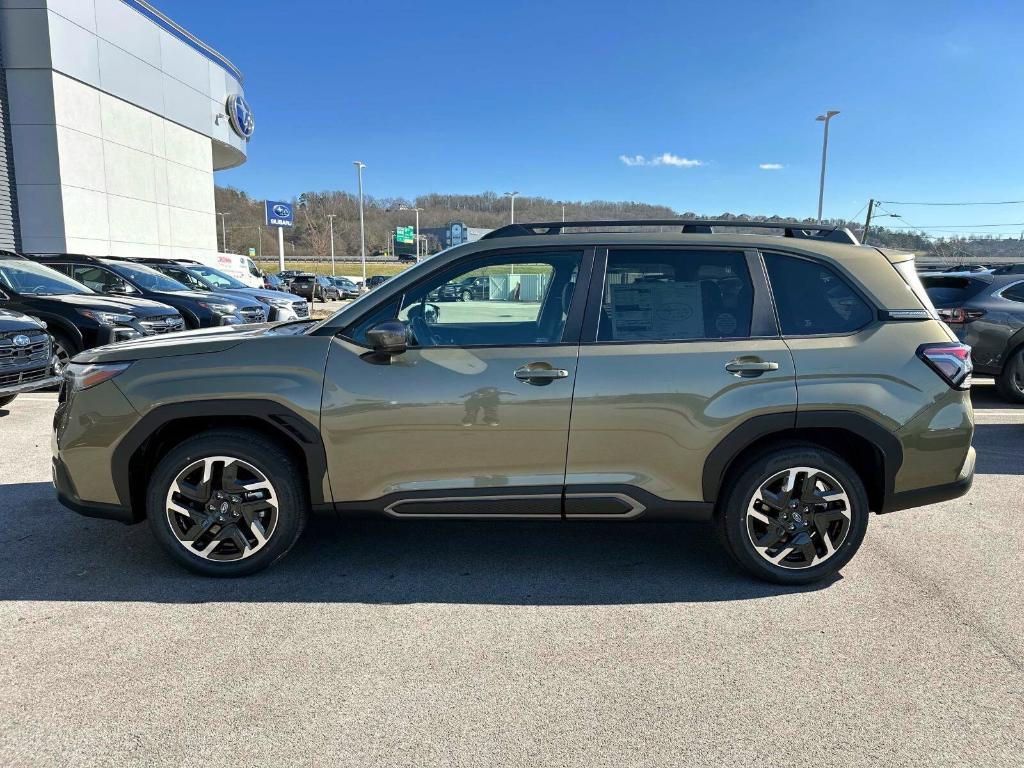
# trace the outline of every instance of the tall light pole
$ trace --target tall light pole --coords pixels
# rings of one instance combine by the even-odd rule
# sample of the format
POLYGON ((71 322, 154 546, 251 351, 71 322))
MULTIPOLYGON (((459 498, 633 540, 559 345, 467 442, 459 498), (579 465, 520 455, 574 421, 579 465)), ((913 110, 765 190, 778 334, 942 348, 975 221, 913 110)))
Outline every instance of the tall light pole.
POLYGON ((520 193, 517 191, 510 192, 505 192, 503 196, 510 198, 510 223, 514 224, 514 205, 515 197, 520 193))
POLYGON ((404 205, 400 205, 399 210, 402 211, 415 211, 415 237, 416 257, 417 263, 420 259, 420 248, 419 225, 419 213, 425 209, 418 207, 409 207, 404 205))
POLYGON ((227 251, 226 233, 225 222, 225 217, 231 213, 229 212, 215 212, 221 217, 222 243, 223 252, 226 253, 227 251))
POLYGON ((826 167, 828 142, 829 124, 830 120, 835 116, 839 114, 839 111, 833 110, 829 110, 823 115, 815 117, 816 121, 824 122, 823 144, 820 176, 818 206, 817 217, 818 222, 822 223, 823 205, 823 201, 826 167))
POLYGON ((360 161, 352 161, 357 170, 359 203, 359 212, 362 268, 363 286, 365 290, 367 277, 366 270, 366 258, 363 193, 362 173, 366 165, 360 161))
POLYGON ((334 233, 333 221, 337 214, 328 214, 330 229, 330 250, 332 269, 332 276, 336 275, 335 266, 335 256, 334 233))

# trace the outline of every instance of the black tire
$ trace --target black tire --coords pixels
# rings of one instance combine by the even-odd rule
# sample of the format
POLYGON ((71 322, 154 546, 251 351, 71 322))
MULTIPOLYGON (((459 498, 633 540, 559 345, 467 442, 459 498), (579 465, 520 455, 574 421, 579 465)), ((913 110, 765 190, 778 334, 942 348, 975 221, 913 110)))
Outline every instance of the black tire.
MULTIPOLYGON (((53 355, 58 357, 61 367, 64 365, 81 350, 77 344, 69 337, 64 333, 60 331, 55 331, 50 334, 53 341, 53 355)), ((60 369, 55 369, 55 373, 60 373, 60 369)))
POLYGON ((1016 349, 1009 355, 1002 371, 996 378, 997 390, 1002 398, 1013 403, 1024 403, 1024 345, 1016 349))
POLYGON ((213 430, 198 435, 180 444, 161 459, 151 477, 147 494, 147 517, 155 538, 170 556, 189 570, 202 575, 220 577, 237 577, 252 574, 273 565, 290 551, 305 528, 309 507, 307 492, 301 481, 303 472, 293 459, 273 441, 261 434, 244 430, 213 430), (196 461, 213 456, 228 456, 238 458, 259 470, 271 484, 278 503, 276 523, 261 548, 243 559, 216 561, 203 558, 182 543, 172 530, 165 504, 168 492, 178 475, 196 461))
POLYGON ((3 408, 12 402, 17 396, 16 394, 14 395, 0 396, 0 408, 3 408))
MULTIPOLYGON (((730 475, 723 487, 728 488, 716 511, 715 526, 720 540, 734 561, 747 572, 761 579, 785 585, 800 585, 819 581, 833 575, 850 561, 862 543, 868 525, 869 505, 863 482, 854 469, 838 455, 814 444, 789 443, 775 446, 752 457, 730 475), (748 506, 769 478, 778 477, 789 468, 808 467, 822 471, 838 482, 849 501, 849 516, 843 538, 832 554, 815 565, 785 567, 773 564, 756 549, 748 522, 748 506)), ((807 529, 818 548, 824 548, 820 533, 816 535, 811 524, 807 529)), ((787 548, 782 544, 772 553, 787 548)), ((801 557, 799 551, 791 557, 801 557)))
POLYGON ((460 300, 463 302, 468 302, 472 300, 472 293, 469 289, 461 291, 463 292, 460 295, 460 300))

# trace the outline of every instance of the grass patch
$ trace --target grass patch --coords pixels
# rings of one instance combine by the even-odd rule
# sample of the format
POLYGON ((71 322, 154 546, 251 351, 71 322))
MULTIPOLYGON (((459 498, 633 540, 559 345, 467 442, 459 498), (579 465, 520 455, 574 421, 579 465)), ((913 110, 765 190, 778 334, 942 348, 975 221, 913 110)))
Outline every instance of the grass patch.
MULTIPOLYGON (((331 275, 331 262, 294 261, 286 259, 284 268, 301 270, 320 275, 331 275)), ((382 275, 392 276, 400 273, 409 266, 408 264, 367 262, 367 276, 382 275)), ((337 261, 336 266, 336 274, 340 276, 358 276, 361 280, 362 270, 361 262, 337 261)), ((270 274, 276 274, 279 270, 277 260, 265 260, 257 262, 261 269, 270 274)))

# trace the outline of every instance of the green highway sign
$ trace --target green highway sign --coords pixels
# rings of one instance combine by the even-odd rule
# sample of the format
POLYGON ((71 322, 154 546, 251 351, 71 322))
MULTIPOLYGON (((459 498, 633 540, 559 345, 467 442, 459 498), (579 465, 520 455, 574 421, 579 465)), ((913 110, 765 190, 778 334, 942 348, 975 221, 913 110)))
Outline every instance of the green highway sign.
POLYGON ((405 227, 397 227, 395 235, 396 242, 411 244, 415 242, 415 236, 414 227, 410 226, 405 227))

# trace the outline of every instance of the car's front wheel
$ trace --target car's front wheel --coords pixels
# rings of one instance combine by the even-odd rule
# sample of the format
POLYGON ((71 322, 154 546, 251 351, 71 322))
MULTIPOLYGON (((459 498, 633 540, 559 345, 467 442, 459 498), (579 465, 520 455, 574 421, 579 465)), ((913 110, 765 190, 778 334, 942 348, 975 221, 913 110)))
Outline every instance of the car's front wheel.
POLYGON ((209 576, 243 576, 266 568, 287 554, 304 528, 309 506, 301 481, 302 471, 285 451, 261 434, 240 430, 219 430, 203 433, 180 444, 160 460, 151 478, 147 498, 147 513, 152 532, 168 554, 188 569, 209 576))
POLYGON ((832 575, 850 561, 862 542, 867 528, 869 509, 864 484, 854 469, 835 453, 817 446, 796 444, 768 450, 754 457, 732 478, 724 500, 717 511, 716 524, 720 538, 733 559, 748 572, 765 580, 792 585, 811 583, 832 575))

